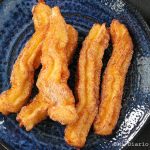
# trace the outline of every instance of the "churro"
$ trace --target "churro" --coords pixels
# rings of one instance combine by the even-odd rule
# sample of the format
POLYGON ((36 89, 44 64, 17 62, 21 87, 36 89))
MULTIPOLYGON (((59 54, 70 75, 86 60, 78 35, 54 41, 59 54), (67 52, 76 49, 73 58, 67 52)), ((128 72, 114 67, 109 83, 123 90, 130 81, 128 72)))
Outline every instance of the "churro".
POLYGON ((78 66, 78 83, 76 88, 77 90, 78 99, 79 101, 76 108, 79 118, 76 122, 67 126, 65 130, 65 139, 68 144, 77 147, 83 147, 86 141, 86 138, 88 134, 95 117, 98 110, 98 106, 97 103, 99 96, 99 91, 100 77, 102 65, 102 60, 104 52, 104 51, 107 47, 109 42, 109 34, 104 23, 103 25, 95 24, 90 31, 83 44, 83 46, 81 50, 80 55, 78 66))
POLYGON ((112 55, 107 65, 103 78, 101 95, 100 100, 101 102, 99 108, 99 112, 96 118, 96 120, 94 124, 94 129, 96 134, 105 135, 110 135, 115 127, 117 123, 119 116, 121 107, 121 103, 125 79, 131 60, 133 52, 133 45, 132 40, 128 31, 126 27, 117 20, 113 20, 110 27, 110 31, 113 45, 113 50, 112 55))

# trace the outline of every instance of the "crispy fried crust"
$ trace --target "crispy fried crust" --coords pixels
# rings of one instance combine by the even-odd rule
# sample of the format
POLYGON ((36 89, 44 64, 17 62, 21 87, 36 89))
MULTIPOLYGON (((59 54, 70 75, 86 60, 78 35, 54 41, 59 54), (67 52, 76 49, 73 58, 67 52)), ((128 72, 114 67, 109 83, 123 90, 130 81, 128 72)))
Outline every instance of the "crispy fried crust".
POLYGON ((100 77, 102 65, 102 60, 104 52, 104 51, 107 47, 109 42, 109 34, 104 23, 103 25, 95 24, 90 31, 89 34, 85 40, 83 44, 83 46, 80 55, 78 67, 78 76, 77 93, 79 101, 76 108, 79 118, 76 122, 72 124, 67 126, 65 132, 65 139, 68 144, 77 147, 83 147, 85 143, 88 133, 95 117, 98 109, 97 105, 97 101, 99 97, 99 89, 100 77))
MULTIPOLYGON (((39 123, 43 120, 49 115, 47 114, 48 108, 52 107, 52 103, 51 105, 50 103, 52 101, 46 100, 46 97, 45 97, 39 93, 33 100, 29 105, 23 107, 17 117, 17 119, 20 123, 20 126, 24 126, 25 127, 27 131, 31 130, 35 125, 39 123), (49 103, 47 103, 47 101, 49 101, 49 103)), ((73 55, 76 47, 77 45, 78 37, 78 33, 71 25, 67 25, 67 29, 69 40, 66 47, 67 51, 67 55, 68 63, 70 62, 73 55)))
POLYGON ((17 116, 17 121, 19 121, 19 123, 20 127, 24 126, 25 127, 27 131, 31 130, 34 126, 43 120, 46 119, 47 115, 47 111, 50 104, 46 102, 46 101, 43 96, 43 95, 38 94, 29 105, 22 107, 21 111, 20 112, 17 116))
POLYGON ((68 124, 74 122, 77 118, 77 114, 75 108, 75 102, 74 97, 71 90, 70 89, 67 84, 67 82, 69 75, 67 53, 66 47, 68 42, 68 38, 67 27, 63 17, 62 16, 58 7, 54 7, 52 10, 51 20, 50 22, 50 26, 47 32, 47 35, 44 41, 42 49, 42 56, 41 60, 42 64, 42 68, 40 74, 38 78, 37 85, 39 89, 39 90, 46 98, 49 101, 53 102, 53 106, 48 109, 48 114, 50 118, 61 123, 62 124, 68 124))
MULTIPOLYGON (((11 85, 12 85, 10 89, 4 92, 0 95, 0 112, 1 112, 6 115, 13 112, 18 112, 25 103, 30 95, 33 83, 34 70, 39 66, 40 62, 41 48, 42 42, 45 36, 47 25, 48 27, 48 22, 46 22, 42 23, 42 27, 40 27, 35 21, 36 31, 28 42, 25 46, 24 48, 17 59, 13 67, 12 73, 11 76, 11 85)), ((42 6, 43 12, 41 17, 39 18, 41 19, 43 17, 48 19, 51 12, 49 8, 46 5, 42 4, 37 4, 40 5, 38 8, 42 6)))
POLYGON ((112 133, 112 132, 115 127, 119 117, 121 106, 121 102, 123 91, 124 83, 128 68, 129 67, 133 52, 133 45, 132 40, 126 27, 118 21, 117 20, 113 20, 111 24, 110 31, 112 39, 113 45, 113 52, 111 57, 106 68, 103 79, 102 88, 101 99, 100 97, 101 103, 99 107, 99 112, 96 118, 96 120, 94 124, 94 129, 96 134, 104 135, 108 135, 112 133))
POLYGON ((35 7, 34 5, 32 11, 33 17, 34 27, 36 31, 39 30, 41 30, 45 28, 45 25, 46 27, 49 23, 49 19, 51 12, 51 8, 47 5, 46 5, 44 1, 43 2, 39 2, 35 7))

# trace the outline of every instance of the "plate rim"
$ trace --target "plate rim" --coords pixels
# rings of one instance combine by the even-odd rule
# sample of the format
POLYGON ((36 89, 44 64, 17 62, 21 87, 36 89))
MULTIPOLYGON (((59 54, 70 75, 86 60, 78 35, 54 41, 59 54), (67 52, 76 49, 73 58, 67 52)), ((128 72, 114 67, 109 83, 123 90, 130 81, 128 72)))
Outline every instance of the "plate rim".
MULTIPOLYGON (((125 4, 126 5, 127 5, 129 11, 133 13, 134 13, 134 14, 138 20, 144 28, 142 28, 145 32, 147 35, 149 39, 148 39, 150 42, 150 27, 147 22, 144 18, 140 11, 134 6, 129 2, 124 0, 122 0, 125 4)), ((144 128, 148 122, 149 119, 150 121, 150 111, 149 109, 149 113, 145 114, 144 118, 146 118, 142 120, 145 120, 140 123, 142 123, 142 127, 141 125, 136 132, 135 134, 135 131, 132 135, 132 138, 125 143, 126 144, 122 146, 121 149, 126 149, 129 147, 127 146, 130 142, 134 142, 133 141, 140 133, 143 127, 144 128)), ((149 59, 150 61, 150 58, 149 59)))

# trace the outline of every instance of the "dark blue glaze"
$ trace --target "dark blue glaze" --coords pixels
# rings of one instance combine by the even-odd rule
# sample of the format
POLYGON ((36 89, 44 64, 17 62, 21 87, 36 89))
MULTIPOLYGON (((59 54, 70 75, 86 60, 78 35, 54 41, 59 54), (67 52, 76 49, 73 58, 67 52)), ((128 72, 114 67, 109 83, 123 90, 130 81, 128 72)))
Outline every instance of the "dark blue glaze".
MULTIPOLYGON (((114 132, 111 136, 105 137, 94 135, 91 130, 84 148, 84 150, 92 150, 111 149, 116 150, 120 149, 133 139, 133 138, 139 131, 150 115, 150 79, 148 78, 150 73, 150 33, 148 28, 139 13, 132 9, 125 3, 121 0, 80 0, 76 1, 72 0, 47 0, 47 3, 52 6, 57 5, 59 6, 67 22, 73 25, 79 32, 79 46, 75 55, 73 62, 70 67, 72 76, 69 80, 70 87, 74 88, 76 65, 78 58, 81 43, 91 27, 96 21, 101 23, 106 22, 108 27, 114 17, 122 22, 127 26, 134 40, 134 53, 131 66, 130 66, 125 85, 121 114, 116 128, 114 132), (113 146, 115 144, 118 146, 113 146)), ((31 10, 33 5, 36 4, 36 0, 3 0, 0 5, 0 93, 10 87, 9 81, 11 70, 15 60, 24 45, 34 31, 33 27, 31 10)), ((43 150, 75 150, 66 144, 63 138, 64 134, 64 126, 50 120, 46 120, 34 128, 31 132, 27 132, 23 129, 19 127, 15 119, 16 115, 13 114, 7 117, 0 115, 0 138, 13 149, 18 150, 36 150, 34 149, 43 150)), ((110 50, 109 48, 105 55, 104 63, 110 55, 110 50)))

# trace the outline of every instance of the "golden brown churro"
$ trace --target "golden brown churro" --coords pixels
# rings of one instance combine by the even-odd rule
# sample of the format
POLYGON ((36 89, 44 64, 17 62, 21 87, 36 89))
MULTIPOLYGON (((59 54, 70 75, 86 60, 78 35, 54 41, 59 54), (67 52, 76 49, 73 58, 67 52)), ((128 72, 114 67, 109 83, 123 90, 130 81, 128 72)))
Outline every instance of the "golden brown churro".
MULTIPOLYGON (((77 114, 75 108, 74 96, 73 96, 72 92, 69 87, 68 88, 67 82, 69 75, 68 67, 68 63, 67 48, 71 47, 68 43, 68 38, 67 26, 62 16, 58 7, 53 7, 52 12, 50 19, 50 25, 45 39, 43 43, 42 52, 42 56, 41 60, 42 64, 42 68, 40 74, 38 78, 37 85, 39 89, 39 94, 42 95, 47 102, 51 107, 48 108, 48 113, 51 118, 60 122, 63 124, 68 124, 74 122, 77 118, 77 114)), ((20 124, 25 124, 22 119, 20 124)), ((36 120, 35 124, 39 121, 37 120, 36 120)), ((28 130, 31 128, 33 127, 29 127, 28 130)), ((19 121, 19 116, 18 119, 19 121)))
POLYGON ((117 20, 113 20, 110 27, 110 31, 113 44, 113 50, 112 55, 108 63, 104 74, 102 86, 102 91, 100 101, 101 99, 101 103, 99 107, 99 112, 96 118, 96 120, 94 124, 95 133, 102 135, 107 135, 111 134, 116 125, 117 122, 119 117, 121 106, 121 102, 123 91, 124 83, 128 68, 130 64, 133 52, 133 45, 132 40, 128 31, 126 27, 118 21, 117 20))
POLYGON ((67 82, 69 75, 68 67, 67 52, 66 47, 68 42, 68 38, 67 27, 63 17, 62 16, 58 7, 53 7, 52 12, 50 26, 49 30, 48 30, 46 38, 43 45, 42 52, 42 56, 41 61, 43 66, 40 73, 37 83, 39 90, 43 95, 49 99, 49 101, 53 102, 53 106, 48 109, 48 114, 50 118, 56 121, 58 121, 62 124, 68 124, 74 122, 77 118, 77 114, 75 108, 75 102, 74 97, 71 90, 70 89, 67 84, 67 82))
MULTIPOLYGON (((22 50, 13 67, 12 73, 11 76, 11 88, 4 92, 0 95, 0 112, 1 112, 6 115, 13 112, 18 112, 25 103, 30 95, 32 88, 33 82, 34 70, 39 66, 40 60, 41 48, 42 42, 45 36, 46 31, 48 24, 48 22, 43 22, 42 25, 42 29, 39 25, 39 28, 37 24, 35 21, 35 26, 38 28, 31 38, 25 46, 23 50, 22 50)), ((37 7, 41 7, 43 12, 43 16, 39 17, 41 18, 43 17, 48 19, 51 11, 49 10, 51 9, 44 4, 39 3, 40 6, 37 7)))
POLYGON ((77 111, 79 118, 76 122, 67 126, 65 132, 65 139, 68 144, 77 147, 83 147, 85 143, 88 133, 95 117, 98 109, 97 105, 97 101, 99 97, 99 91, 100 77, 102 65, 102 60, 104 52, 104 51, 107 47, 109 42, 109 34, 104 23, 103 25, 95 24, 90 31, 83 44, 83 46, 80 55, 78 67, 78 79, 77 92, 79 101, 77 105, 77 111))
MULTIPOLYGON (((17 119, 20 123, 20 126, 24 126, 25 127, 27 131, 31 130, 35 125, 39 123, 43 120, 48 116, 47 112, 48 110, 52 105, 49 100, 44 100, 47 98, 42 94, 41 96, 40 92, 33 100, 29 105, 23 107, 17 117, 17 119), (50 102, 47 102, 48 101, 50 102)), ((77 45, 78 37, 78 33, 71 25, 67 25, 67 29, 69 41, 68 41, 66 49, 67 51, 67 55, 68 63, 69 63, 71 59, 77 45)))

